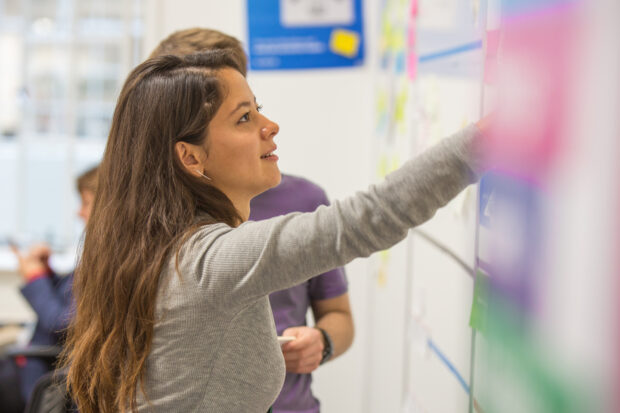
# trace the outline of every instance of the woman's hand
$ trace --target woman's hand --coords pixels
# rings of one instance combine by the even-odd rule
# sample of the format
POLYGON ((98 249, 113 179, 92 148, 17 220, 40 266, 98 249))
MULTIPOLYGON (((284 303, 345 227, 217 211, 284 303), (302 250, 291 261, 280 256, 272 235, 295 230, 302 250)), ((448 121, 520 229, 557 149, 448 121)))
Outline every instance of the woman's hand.
POLYGON ((490 113, 481 118, 477 123, 476 121, 476 125, 481 132, 485 135, 489 133, 492 127, 495 122, 496 115, 494 112, 490 112, 490 113))

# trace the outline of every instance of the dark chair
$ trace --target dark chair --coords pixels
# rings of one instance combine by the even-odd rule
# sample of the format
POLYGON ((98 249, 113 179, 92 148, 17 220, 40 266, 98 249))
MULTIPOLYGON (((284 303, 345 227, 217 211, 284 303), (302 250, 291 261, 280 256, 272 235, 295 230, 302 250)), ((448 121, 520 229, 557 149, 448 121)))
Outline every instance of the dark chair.
MULTIPOLYGON (((48 361, 51 367, 55 362, 61 350, 60 346, 44 346, 30 345, 23 347, 19 346, 7 347, 3 348, 0 354, 0 398, 2 406, 2 412, 9 412, 22 413, 24 410, 24 402, 21 395, 21 390, 19 382, 19 369, 16 364, 16 360, 22 357, 29 357, 38 358, 48 361)), ((54 410, 36 410, 34 411, 54 412, 54 410)))
POLYGON ((25 405, 21 395, 21 390, 18 377, 19 371, 13 359, 0 357, 0 410, 4 413, 22 413, 24 409, 25 405))
POLYGON ((48 373, 40 378, 36 384, 28 402, 24 413, 62 413, 77 412, 77 408, 71 400, 66 391, 66 370, 56 370, 48 373))

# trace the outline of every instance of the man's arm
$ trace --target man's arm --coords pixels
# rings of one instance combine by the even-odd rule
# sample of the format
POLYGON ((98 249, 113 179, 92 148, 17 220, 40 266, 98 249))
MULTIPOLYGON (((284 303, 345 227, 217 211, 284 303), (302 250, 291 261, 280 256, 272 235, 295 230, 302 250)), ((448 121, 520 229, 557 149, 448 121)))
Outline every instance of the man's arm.
MULTIPOLYGON (((330 337, 333 347, 333 353, 330 360, 342 354, 351 346, 354 335, 354 326, 350 306, 348 294, 346 293, 336 297, 323 300, 316 300, 311 303, 317 327, 325 330, 330 337)), ((282 334, 296 337, 295 341, 285 344, 282 348, 288 372, 306 374, 313 372, 321 362, 325 345, 323 335, 319 329, 305 326, 287 328, 282 334)))
POLYGON ((350 305, 348 293, 342 295, 331 299, 312 301, 312 307, 317 327, 325 330, 330 337, 333 345, 333 353, 330 360, 335 358, 341 355, 351 346, 354 335, 354 325, 350 305))

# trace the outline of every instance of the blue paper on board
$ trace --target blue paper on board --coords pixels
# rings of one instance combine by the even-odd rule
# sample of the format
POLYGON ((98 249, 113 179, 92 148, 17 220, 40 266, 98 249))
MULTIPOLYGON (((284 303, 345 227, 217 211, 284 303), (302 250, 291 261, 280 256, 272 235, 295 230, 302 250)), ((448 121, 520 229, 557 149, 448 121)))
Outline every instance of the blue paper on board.
POLYGON ((490 173, 483 176, 480 181, 479 200, 479 224, 487 229, 491 229, 491 223, 494 195, 493 196, 494 188, 494 184, 493 177, 490 173))
POLYGON ((485 257, 488 261, 479 260, 478 264, 491 276, 490 284, 494 295, 510 302, 522 310, 534 310, 534 287, 541 274, 535 264, 540 262, 540 254, 544 243, 541 238, 543 194, 539 188, 532 184, 504 174, 491 172, 484 175, 480 181, 479 202, 479 225, 490 231, 493 244, 492 256, 485 257))
POLYGON ((248 52, 251 70, 272 70, 305 69, 360 66, 364 59, 364 43, 361 0, 247 0, 248 20, 248 52))
POLYGON ((584 0, 501 0, 502 14, 505 16, 517 15, 525 13, 533 13, 554 8, 573 5, 581 2, 584 0))

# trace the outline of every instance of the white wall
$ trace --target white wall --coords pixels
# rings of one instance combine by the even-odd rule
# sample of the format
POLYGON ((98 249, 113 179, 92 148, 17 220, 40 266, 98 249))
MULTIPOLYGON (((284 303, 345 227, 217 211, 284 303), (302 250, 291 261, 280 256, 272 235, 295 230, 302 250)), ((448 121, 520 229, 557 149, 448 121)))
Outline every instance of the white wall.
MULTIPOLYGON (((341 198, 357 190, 366 188, 373 175, 373 156, 371 152, 374 123, 374 99, 371 66, 368 62, 364 67, 351 69, 300 71, 250 72, 248 79, 258 101, 264 105, 264 114, 280 124, 280 132, 277 140, 280 169, 284 172, 303 176, 321 185, 332 199, 341 198)), ((356 338, 351 349, 340 358, 320 368, 315 375, 314 391, 322 401, 323 412, 366 412, 370 395, 368 389, 375 386, 369 378, 369 359, 372 352, 367 344, 373 332, 368 327, 372 309, 367 304, 372 298, 371 279, 368 260, 356 260, 347 267, 352 305, 356 327, 356 338)), ((195 1, 189 0, 147 0, 147 20, 144 52, 146 57, 158 42, 173 31, 196 26, 217 29, 237 37, 246 44, 247 38, 245 0, 218 1, 212 0, 195 1)), ((397 396, 389 398, 400 399, 400 375, 395 383, 383 382, 383 387, 397 396)), ((374 28, 370 13, 366 13, 366 40, 373 40, 376 36, 368 35, 374 28)), ((372 58, 370 51, 375 45, 368 41, 366 55, 372 58)), ((393 328, 402 329, 400 323, 393 328)))

